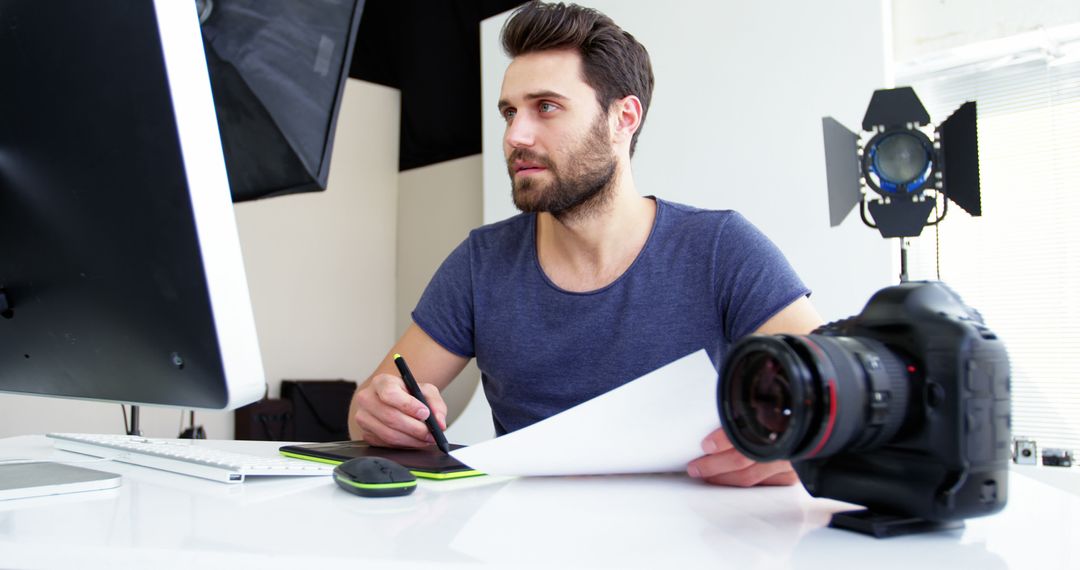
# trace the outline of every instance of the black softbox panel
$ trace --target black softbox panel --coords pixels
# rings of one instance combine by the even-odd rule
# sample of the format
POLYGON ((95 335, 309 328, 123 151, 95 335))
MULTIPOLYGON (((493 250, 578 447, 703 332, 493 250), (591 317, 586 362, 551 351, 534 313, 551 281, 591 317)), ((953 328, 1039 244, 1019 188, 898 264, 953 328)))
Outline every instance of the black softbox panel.
POLYGON ((278 195, 326 189, 337 117, 365 0, 213 0, 201 26, 233 200, 237 202, 278 195))

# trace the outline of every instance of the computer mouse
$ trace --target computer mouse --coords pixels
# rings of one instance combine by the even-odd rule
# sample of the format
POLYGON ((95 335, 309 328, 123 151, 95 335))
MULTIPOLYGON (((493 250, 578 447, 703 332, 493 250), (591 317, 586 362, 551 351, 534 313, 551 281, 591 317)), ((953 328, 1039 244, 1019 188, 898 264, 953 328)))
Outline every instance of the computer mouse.
POLYGON ((335 481, 340 487, 354 494, 366 497, 391 497, 408 495, 414 491, 417 485, 416 477, 405 467, 393 461, 380 457, 361 457, 344 462, 337 466, 333 472, 335 481))

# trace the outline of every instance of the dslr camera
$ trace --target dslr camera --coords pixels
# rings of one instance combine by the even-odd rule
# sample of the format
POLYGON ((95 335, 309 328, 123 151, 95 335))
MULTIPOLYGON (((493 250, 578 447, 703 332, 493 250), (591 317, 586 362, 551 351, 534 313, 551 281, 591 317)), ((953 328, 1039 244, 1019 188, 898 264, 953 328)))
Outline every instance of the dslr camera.
POLYGON ((869 533, 879 537, 960 527, 963 519, 996 513, 1006 505, 1010 454, 1010 370, 1006 349, 975 310, 965 305, 957 294, 941 282, 907 282, 878 291, 858 315, 820 327, 808 335, 751 335, 734 344, 721 371, 717 397, 722 426, 735 448, 755 461, 789 460, 809 494, 862 505, 867 509, 835 514, 829 526, 869 533))

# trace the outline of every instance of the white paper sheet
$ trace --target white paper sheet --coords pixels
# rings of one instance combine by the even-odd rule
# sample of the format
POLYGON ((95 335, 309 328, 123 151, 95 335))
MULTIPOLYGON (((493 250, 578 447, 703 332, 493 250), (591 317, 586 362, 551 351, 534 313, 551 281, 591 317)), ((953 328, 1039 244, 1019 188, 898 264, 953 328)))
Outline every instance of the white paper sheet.
POLYGON ((701 350, 657 369, 618 388, 533 425, 492 440, 453 451, 451 455, 473 468, 492 475, 577 475, 684 471, 687 463, 703 454, 700 445, 704 437, 720 426, 716 403, 717 373, 705 351, 701 350))

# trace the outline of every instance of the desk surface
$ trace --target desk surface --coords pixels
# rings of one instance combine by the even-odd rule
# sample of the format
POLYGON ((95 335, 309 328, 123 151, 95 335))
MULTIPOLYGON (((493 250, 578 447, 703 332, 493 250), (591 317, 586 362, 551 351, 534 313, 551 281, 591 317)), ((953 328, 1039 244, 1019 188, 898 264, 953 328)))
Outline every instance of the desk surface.
MULTIPOLYGON (((1013 471, 1008 507, 996 516, 968 520, 965 530, 879 540, 825 527, 832 512, 852 508, 844 503, 812 498, 800 487, 742 489, 711 487, 682 475, 605 476, 545 478, 480 478, 451 481, 422 481, 414 495, 392 499, 364 499, 339 490, 329 478, 250 480, 242 485, 228 485, 107 461, 79 464, 124 475, 120 489, 0 502, 0 567, 219 568, 314 568, 338 561, 359 569, 358 561, 378 568, 813 568, 1037 568, 1041 570, 1080 567, 1073 545, 1080 534, 1080 497, 1013 471)), ((0 439, 0 459, 18 457, 83 460, 87 457, 55 450, 42 435, 0 439)), ((277 443, 213 441, 200 443, 238 451, 274 455, 277 443)))

